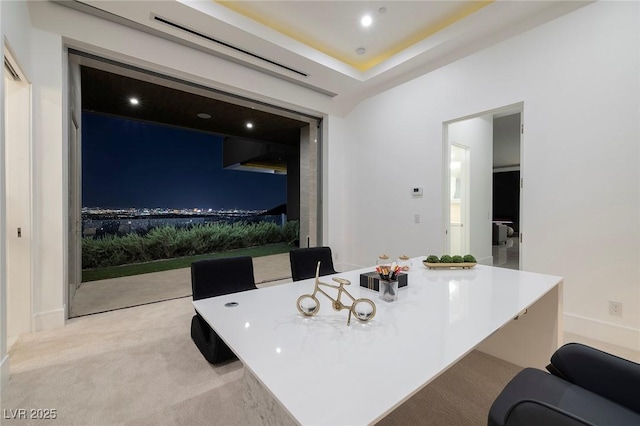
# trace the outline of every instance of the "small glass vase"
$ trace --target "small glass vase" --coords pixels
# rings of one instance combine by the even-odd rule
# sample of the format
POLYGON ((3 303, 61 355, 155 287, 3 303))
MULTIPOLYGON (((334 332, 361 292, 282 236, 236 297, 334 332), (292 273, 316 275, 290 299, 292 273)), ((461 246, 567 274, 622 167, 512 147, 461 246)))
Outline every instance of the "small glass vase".
POLYGON ((398 300, 398 281, 387 281, 380 279, 379 282, 379 295, 381 299, 388 302, 392 302, 398 300))
POLYGON ((398 258, 397 263, 401 270, 405 272, 410 270, 412 266, 412 262, 408 256, 404 255, 403 255, 398 258))
POLYGON ((384 254, 381 254, 376 261, 376 266, 387 269, 390 269, 392 263, 388 255, 384 254))

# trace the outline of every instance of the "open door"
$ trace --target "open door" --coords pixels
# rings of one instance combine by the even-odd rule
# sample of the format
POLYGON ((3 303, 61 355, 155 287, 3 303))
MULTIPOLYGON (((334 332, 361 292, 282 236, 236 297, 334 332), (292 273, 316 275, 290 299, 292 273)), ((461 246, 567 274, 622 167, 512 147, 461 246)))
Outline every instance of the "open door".
POLYGON ((82 225, 81 212, 82 200, 81 193, 81 103, 80 68, 77 63, 69 62, 69 130, 68 153, 69 168, 68 177, 68 265, 67 318, 72 316, 72 304, 73 298, 82 281, 82 225))
POLYGON ((81 247, 82 231, 81 220, 80 163, 78 159, 80 154, 79 135, 80 129, 76 122, 72 117, 69 132, 69 211, 68 216, 69 224, 68 285, 69 283, 68 296, 68 306, 71 307, 71 303, 75 294, 81 283, 81 247))

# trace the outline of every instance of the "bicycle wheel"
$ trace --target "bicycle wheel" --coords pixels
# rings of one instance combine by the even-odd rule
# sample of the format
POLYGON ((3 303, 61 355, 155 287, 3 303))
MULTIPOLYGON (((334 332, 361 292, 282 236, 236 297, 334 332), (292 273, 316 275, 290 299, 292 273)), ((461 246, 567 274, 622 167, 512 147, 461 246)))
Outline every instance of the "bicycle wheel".
POLYGON ((354 301, 351 310, 356 318, 361 321, 366 321, 370 320, 375 317, 376 311, 376 307, 373 301, 365 298, 361 298, 354 301))
POLYGON ((318 299, 314 295, 307 294, 300 296, 297 300, 296 304, 298 311, 302 314, 306 316, 314 316, 319 310, 320 305, 318 299))

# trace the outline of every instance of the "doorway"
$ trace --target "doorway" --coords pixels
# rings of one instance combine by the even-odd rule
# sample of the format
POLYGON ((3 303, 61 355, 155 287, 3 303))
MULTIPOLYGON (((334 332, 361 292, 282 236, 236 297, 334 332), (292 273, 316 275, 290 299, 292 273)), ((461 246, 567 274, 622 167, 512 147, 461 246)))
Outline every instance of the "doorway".
MULTIPOLYGON (((166 215, 170 206, 172 215, 184 216, 184 207, 206 207, 211 214, 221 211, 231 214, 249 212, 235 205, 217 206, 184 203, 141 212, 143 206, 97 206, 110 208, 107 228, 102 220, 99 226, 91 222, 87 193, 90 189, 89 172, 82 164, 84 155, 91 152, 91 140, 87 132, 92 124, 85 112, 95 116, 129 119, 133 123, 164 125, 168 131, 189 130, 224 138, 221 151, 216 151, 215 155, 221 154, 225 171, 236 170, 238 174, 259 171, 276 175, 282 163, 286 164, 287 193, 286 218, 299 223, 299 237, 290 239, 303 247, 321 245, 321 204, 318 195, 322 193, 320 184, 321 118, 225 93, 191 82, 161 75, 141 68, 100 58, 90 54, 69 49, 70 122, 69 127, 69 281, 68 292, 70 317, 116 309, 129 305, 156 302, 170 294, 174 297, 189 296, 191 291, 190 280, 181 278, 168 280, 173 286, 158 297, 159 281, 137 275, 152 289, 138 298, 129 299, 123 292, 109 304, 101 303, 107 298, 95 295, 103 290, 90 291, 105 279, 84 280, 80 248, 84 237, 98 236, 98 231, 119 236, 132 232, 132 223, 139 216, 166 215), (125 213, 112 211, 125 209, 125 213)), ((123 284, 121 280, 108 284, 134 292, 141 287, 123 284)), ((129 146, 109 158, 119 159, 118 155, 133 155, 133 147, 129 146)), ((158 224, 146 220, 149 228, 133 227, 134 231, 143 232, 158 224)), ((187 150, 186 140, 176 136, 175 141, 182 141, 181 149, 187 150)), ((220 185, 220 191, 230 192, 227 185, 220 185)), ((210 153, 204 153, 203 159, 214 158, 210 153)), ((198 220, 212 222, 201 214, 198 220)), ((163 217, 164 222, 181 217, 163 217)), ((152 148, 147 151, 157 153, 162 150, 152 148)), ((171 159, 179 158, 180 151, 171 159)))
POLYGON ((20 334, 32 331, 32 261, 31 176, 30 105, 30 84, 6 44, 4 61, 5 67, 5 163, 6 201, 7 305, 7 334, 9 347, 20 334))
POLYGON ((519 269, 522 263, 520 207, 522 203, 520 172, 521 157, 523 104, 519 103, 453 120, 443 123, 444 149, 443 203, 444 229, 444 252, 450 254, 472 254, 482 264, 519 269), (497 174, 514 171, 518 173, 517 188, 508 193, 494 185, 497 174), (505 197, 515 198, 507 200, 509 205, 517 204, 518 208, 506 218, 504 211, 494 208, 496 194, 504 201, 505 197), (509 130, 507 137, 501 128, 506 121, 512 123, 517 120, 515 133, 509 130), (468 165, 466 186, 464 185, 462 168, 465 156, 468 165), (496 239, 496 227, 506 235, 496 239), (465 204, 462 200, 463 193, 466 201, 466 211, 461 209, 465 204), (506 260, 508 252, 508 266, 506 260))

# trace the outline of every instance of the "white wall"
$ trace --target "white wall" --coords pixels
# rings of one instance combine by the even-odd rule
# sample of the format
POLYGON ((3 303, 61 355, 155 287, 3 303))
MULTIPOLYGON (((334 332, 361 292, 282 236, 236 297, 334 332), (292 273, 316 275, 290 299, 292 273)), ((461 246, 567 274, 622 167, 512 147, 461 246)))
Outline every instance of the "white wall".
POLYGON ((64 266, 66 248, 64 244, 67 194, 64 186, 66 173, 64 134, 62 127, 63 59, 62 40, 60 36, 33 28, 30 19, 29 11, 25 2, 2 2, 4 36, 16 59, 32 85, 32 126, 31 130, 33 171, 32 186, 34 192, 32 210, 33 272, 33 318, 35 331, 62 326, 64 321, 64 266))
POLYGON ((470 191, 468 228, 470 243, 468 253, 449 253, 464 255, 470 253, 481 263, 491 265, 493 264, 492 251, 492 218, 493 174, 492 170, 493 154, 493 118, 491 114, 454 122, 448 125, 448 138, 451 143, 462 145, 469 149, 470 172, 469 181, 470 191))
POLYGON ((523 101, 525 126, 523 157, 523 269, 565 276, 565 324, 567 330, 636 349, 640 348, 640 177, 639 172, 640 56, 638 3, 598 2, 528 32, 362 102, 346 117, 354 150, 350 162, 354 170, 354 189, 346 194, 350 216, 347 225, 354 245, 361 248, 353 254, 353 264, 370 264, 375 255, 382 250, 418 255, 440 251, 441 241, 442 122, 523 101), (608 315, 608 299, 624 302, 622 318, 608 315), (411 199, 407 191, 411 186, 424 186, 424 198, 411 199), (412 224, 413 213, 422 213, 422 224, 412 224), (384 204, 377 202, 384 195, 388 201, 384 204))
MULTIPOLYGON (((14 58, 29 78, 32 68, 30 53, 31 43, 31 26, 30 19, 26 4, 22 2, 0 2, 0 31, 4 42, 1 48, 4 55, 4 43, 10 47, 14 58)), ((0 104, 0 119, 2 124, 0 134, 0 187, 0 240, 3 244, 0 244, 0 391, 7 381, 9 376, 9 361, 7 353, 7 331, 6 268, 6 225, 5 221, 6 209, 4 171, 5 139, 4 128, 5 109, 4 100, 0 104)), ((4 79, 4 67, 1 68, 0 77, 2 86, 1 99, 5 98, 4 79)))

